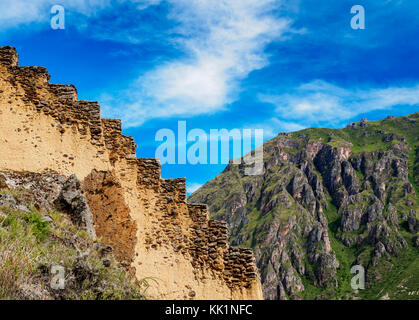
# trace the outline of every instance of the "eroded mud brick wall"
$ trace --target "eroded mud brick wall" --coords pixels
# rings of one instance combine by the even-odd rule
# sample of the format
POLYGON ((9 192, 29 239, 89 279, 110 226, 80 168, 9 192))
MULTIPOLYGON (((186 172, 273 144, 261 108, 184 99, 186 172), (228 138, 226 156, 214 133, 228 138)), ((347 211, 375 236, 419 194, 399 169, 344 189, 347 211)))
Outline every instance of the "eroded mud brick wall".
POLYGON ((137 159, 135 140, 122 134, 121 121, 116 119, 102 119, 98 102, 78 100, 77 91, 73 85, 49 84, 50 75, 44 67, 18 67, 18 55, 13 47, 0 47, 0 170, 12 171, 42 172, 49 169, 68 177, 74 173, 83 183, 84 193, 94 217, 96 233, 106 243, 112 246, 119 261, 140 279, 147 277, 154 279, 147 294, 154 299, 262 299, 262 291, 253 255, 250 250, 229 247, 228 239, 229 231, 226 224, 209 220, 207 209, 204 205, 187 204, 185 179, 161 179, 161 166, 157 159, 137 159))

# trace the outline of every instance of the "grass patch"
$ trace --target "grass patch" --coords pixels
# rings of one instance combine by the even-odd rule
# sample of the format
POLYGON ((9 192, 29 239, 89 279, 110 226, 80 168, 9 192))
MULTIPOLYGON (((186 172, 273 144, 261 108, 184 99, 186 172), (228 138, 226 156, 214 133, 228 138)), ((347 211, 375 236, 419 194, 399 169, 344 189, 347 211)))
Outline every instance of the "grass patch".
POLYGON ((55 222, 50 223, 41 219, 45 213, 35 210, 28 212, 23 212, 0 206, 0 299, 4 300, 15 299, 106 299, 145 299, 144 293, 147 288, 148 281, 134 281, 124 269, 119 267, 117 261, 110 257, 111 265, 105 265, 100 249, 100 244, 81 232, 74 233, 74 226, 67 215, 56 212, 49 213, 55 222), (64 268, 66 279, 65 290, 52 290, 50 283, 52 278, 51 269, 55 264, 64 268))

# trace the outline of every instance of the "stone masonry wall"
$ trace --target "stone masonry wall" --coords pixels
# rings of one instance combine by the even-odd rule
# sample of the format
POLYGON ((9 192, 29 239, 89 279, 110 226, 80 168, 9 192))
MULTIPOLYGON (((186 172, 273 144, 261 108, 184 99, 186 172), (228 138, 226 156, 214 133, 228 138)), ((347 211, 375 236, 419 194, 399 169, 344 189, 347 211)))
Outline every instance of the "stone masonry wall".
POLYGON ((131 269, 138 279, 149 277, 155 280, 148 292, 151 298, 164 299, 262 299, 262 292, 254 257, 250 250, 230 247, 228 241, 229 230, 226 224, 209 219, 206 205, 187 204, 185 179, 161 179, 161 166, 157 159, 137 159, 135 140, 122 134, 121 121, 116 119, 102 119, 98 102, 78 100, 76 88, 72 85, 59 85, 49 83, 50 76, 47 70, 41 67, 18 67, 18 55, 13 47, 0 47, 0 144, 2 152, 0 156, 0 171, 16 171, 39 172, 52 170, 67 177, 74 173, 83 183, 83 189, 93 215, 97 235, 106 243, 111 245, 122 264, 131 269))

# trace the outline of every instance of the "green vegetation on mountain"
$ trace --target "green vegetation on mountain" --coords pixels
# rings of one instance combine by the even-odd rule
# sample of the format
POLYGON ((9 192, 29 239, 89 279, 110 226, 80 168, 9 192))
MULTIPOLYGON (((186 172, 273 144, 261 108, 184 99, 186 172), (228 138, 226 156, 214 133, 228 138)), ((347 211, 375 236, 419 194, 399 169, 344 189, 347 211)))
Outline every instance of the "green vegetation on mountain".
POLYGON ((281 134, 264 144, 264 174, 259 176, 245 176, 244 165, 229 164, 223 172, 189 197, 188 202, 208 204, 212 217, 229 222, 231 229, 231 244, 251 247, 255 252, 262 280, 264 294, 267 299, 419 299, 419 201, 419 112, 405 117, 389 117, 380 121, 362 121, 350 124, 344 129, 311 128, 292 133, 281 134), (365 289, 354 290, 351 286, 351 266, 359 265, 365 268, 366 278, 365 289))

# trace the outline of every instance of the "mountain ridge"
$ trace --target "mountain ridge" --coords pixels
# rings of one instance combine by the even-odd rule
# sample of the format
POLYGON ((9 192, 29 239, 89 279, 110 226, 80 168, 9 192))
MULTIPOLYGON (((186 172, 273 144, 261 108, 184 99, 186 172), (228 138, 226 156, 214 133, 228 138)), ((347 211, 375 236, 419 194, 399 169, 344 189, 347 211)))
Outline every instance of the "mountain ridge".
POLYGON ((351 123, 344 129, 311 128, 291 133, 282 133, 264 144, 264 175, 252 177, 244 175, 242 166, 230 163, 221 174, 193 193, 187 201, 208 204, 212 218, 228 222, 231 228, 230 242, 234 245, 242 245, 254 249, 262 281, 265 299, 376 299, 384 297, 418 299, 417 295, 408 295, 419 287, 418 276, 419 270, 417 229, 419 159, 418 154, 419 112, 403 117, 390 116, 380 121, 361 121, 351 123), (366 290, 353 291, 350 286, 352 275, 349 268, 354 265, 363 265, 366 271, 366 290), (398 268, 415 271, 412 277, 396 278, 409 284, 403 289, 405 285, 397 283, 393 289, 388 287, 392 282, 388 275, 397 272, 398 268))

